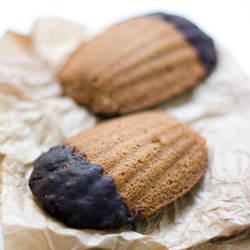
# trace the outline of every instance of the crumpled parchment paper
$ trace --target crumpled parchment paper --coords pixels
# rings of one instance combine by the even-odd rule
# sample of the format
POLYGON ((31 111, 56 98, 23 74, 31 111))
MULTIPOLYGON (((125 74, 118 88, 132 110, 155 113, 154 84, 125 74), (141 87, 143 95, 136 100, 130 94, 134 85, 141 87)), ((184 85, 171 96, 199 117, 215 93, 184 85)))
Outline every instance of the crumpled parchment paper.
POLYGON ((0 40, 0 175, 1 195, 0 213, 4 239, 5 250, 20 249, 76 249, 156 249, 178 250, 191 248, 193 250, 207 249, 218 250, 250 249, 250 82, 242 73, 232 58, 221 46, 217 45, 218 57, 217 67, 207 80, 183 94, 157 107, 164 110, 184 122, 206 139, 209 156, 208 166, 204 176, 194 188, 183 197, 159 211, 137 227, 127 226, 117 229, 104 231, 94 230, 82 230, 67 228, 63 223, 47 214, 42 208, 37 198, 33 196, 28 186, 28 181, 32 168, 33 162, 41 153, 58 144, 61 140, 75 135, 94 126, 99 120, 85 108, 76 104, 68 97, 63 95, 62 89, 55 76, 61 66, 70 54, 81 44, 92 38, 99 31, 92 31, 78 24, 52 18, 38 19, 28 37, 9 32, 0 40))

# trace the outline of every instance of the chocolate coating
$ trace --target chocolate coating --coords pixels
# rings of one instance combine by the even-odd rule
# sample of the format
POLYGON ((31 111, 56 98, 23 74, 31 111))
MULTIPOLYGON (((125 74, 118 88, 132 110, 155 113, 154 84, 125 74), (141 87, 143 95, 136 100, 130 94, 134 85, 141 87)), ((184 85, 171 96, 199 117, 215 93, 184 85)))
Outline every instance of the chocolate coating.
POLYGON ((140 220, 138 211, 130 218, 130 210, 123 201, 122 196, 115 191, 116 186, 111 178, 102 174, 103 168, 97 164, 91 164, 85 156, 81 154, 77 154, 74 147, 68 147, 65 143, 64 145, 51 148, 48 152, 41 155, 34 163, 34 168, 29 181, 29 185, 34 195, 38 196, 44 209, 52 215, 62 220, 68 226, 78 228, 100 229, 115 228, 126 224, 130 224, 140 220))
POLYGON ((147 15, 149 16, 157 18, 162 19, 171 23, 178 29, 179 29, 186 38, 186 39, 190 41, 195 48, 198 54, 198 55, 202 62, 205 69, 209 72, 213 69, 216 63, 216 53, 214 45, 213 40, 209 37, 203 32, 195 25, 186 19, 178 16, 166 14, 164 13, 155 13, 147 15))

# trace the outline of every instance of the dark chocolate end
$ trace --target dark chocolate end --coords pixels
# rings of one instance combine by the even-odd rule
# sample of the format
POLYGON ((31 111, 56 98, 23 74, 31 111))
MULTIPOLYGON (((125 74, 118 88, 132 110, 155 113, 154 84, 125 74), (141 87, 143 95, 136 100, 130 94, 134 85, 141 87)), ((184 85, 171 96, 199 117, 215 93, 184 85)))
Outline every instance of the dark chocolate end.
POLYGON ((203 32, 195 25, 189 21, 181 17, 173 15, 171 15, 163 13, 154 13, 147 16, 152 17, 164 20, 169 22, 181 31, 181 32, 190 43, 194 46, 198 54, 198 55, 202 62, 205 69, 209 72, 211 72, 215 66, 216 62, 216 53, 214 45, 213 40, 209 37, 203 32))
POLYGON ((51 148, 48 152, 41 155, 34 163, 34 168, 29 181, 29 185, 34 195, 38 196, 44 209, 52 215, 62 220, 68 226, 77 228, 100 229, 116 228, 127 224, 131 224, 140 220, 140 216, 137 210, 134 216, 129 217, 130 211, 120 195, 115 190, 115 184, 111 178, 102 174, 103 168, 97 164, 91 164, 83 154, 77 154, 74 147, 67 147, 66 144, 61 146, 51 148))

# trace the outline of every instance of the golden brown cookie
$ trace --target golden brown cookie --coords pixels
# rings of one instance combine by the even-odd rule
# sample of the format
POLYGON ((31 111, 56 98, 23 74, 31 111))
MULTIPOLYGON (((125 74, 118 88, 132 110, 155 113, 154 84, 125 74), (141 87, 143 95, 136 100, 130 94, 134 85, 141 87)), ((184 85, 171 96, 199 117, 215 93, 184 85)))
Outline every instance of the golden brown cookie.
POLYGON ((77 103, 85 105, 95 113, 105 115, 119 115, 151 107, 185 91, 187 89, 204 79, 211 71, 214 67, 216 59, 215 50, 213 41, 192 23, 180 17, 159 13, 155 14, 134 18, 119 24, 115 25, 102 34, 83 46, 73 54, 62 68, 58 76, 67 94, 73 98, 77 103))
POLYGON ((194 186, 204 173, 207 162, 207 154, 205 140, 185 125, 162 111, 151 111, 118 118, 102 123, 93 128, 65 141, 59 146, 52 148, 46 153, 42 154, 34 163, 34 169, 29 184, 33 194, 38 196, 44 208, 52 215, 59 218, 69 226, 80 228, 93 228, 98 229, 119 227, 125 224, 133 223, 153 214, 158 210, 182 196, 194 186))

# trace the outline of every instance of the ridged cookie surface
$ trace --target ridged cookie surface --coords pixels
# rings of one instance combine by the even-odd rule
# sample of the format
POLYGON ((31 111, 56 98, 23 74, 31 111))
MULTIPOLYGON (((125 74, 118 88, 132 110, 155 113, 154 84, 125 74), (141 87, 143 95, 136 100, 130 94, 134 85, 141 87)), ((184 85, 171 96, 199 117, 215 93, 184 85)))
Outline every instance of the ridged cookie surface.
POLYGON ((74 99, 77 103, 87 105, 94 113, 106 115, 119 115, 139 110, 153 106, 183 92, 190 87, 195 85, 206 77, 214 67, 216 59, 215 50, 213 41, 192 23, 180 17, 160 13, 134 18, 122 23, 115 25, 102 34, 83 46, 72 55, 61 70, 58 76, 64 87, 66 93, 74 99))
POLYGON ((200 179, 205 170, 207 162, 207 153, 204 139, 189 128, 174 118, 161 111, 151 111, 115 119, 101 123, 92 129, 66 141, 62 145, 53 148, 36 160, 29 184, 34 195, 38 195, 44 208, 51 214, 63 220, 67 225, 80 228, 95 228, 100 229, 117 227, 138 221, 154 213, 161 208, 179 198, 192 188, 195 183, 200 179))

